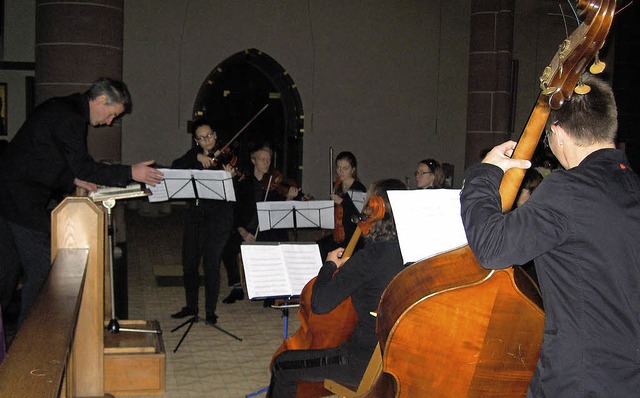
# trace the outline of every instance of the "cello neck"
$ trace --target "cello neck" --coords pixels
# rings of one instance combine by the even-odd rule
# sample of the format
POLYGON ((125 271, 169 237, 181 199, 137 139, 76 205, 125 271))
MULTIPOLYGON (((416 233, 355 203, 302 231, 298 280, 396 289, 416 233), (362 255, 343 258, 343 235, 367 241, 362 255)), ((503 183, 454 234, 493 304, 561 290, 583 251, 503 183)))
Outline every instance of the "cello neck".
POLYGON ((358 227, 353 234, 345 250, 342 255, 342 258, 349 258, 353 253, 358 242, 362 232, 360 228, 358 227))

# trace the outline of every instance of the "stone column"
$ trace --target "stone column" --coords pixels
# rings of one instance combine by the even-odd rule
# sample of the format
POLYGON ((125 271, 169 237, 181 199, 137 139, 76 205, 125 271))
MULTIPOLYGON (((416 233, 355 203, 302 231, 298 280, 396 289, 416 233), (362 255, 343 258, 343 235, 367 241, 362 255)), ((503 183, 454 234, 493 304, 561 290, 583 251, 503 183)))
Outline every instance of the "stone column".
MULTIPOLYGON (((122 80, 123 48, 123 0, 94 0, 90 1, 50 0, 36 0, 35 98, 36 105, 51 97, 86 91, 94 80, 102 76, 122 80)), ((95 159, 118 163, 121 159, 121 122, 117 119, 111 127, 89 128, 89 151, 95 159)))
POLYGON ((512 105, 512 56, 513 46, 514 0, 472 0, 470 35, 467 126, 465 157, 465 168, 481 161, 481 151, 490 148, 510 138, 512 105))

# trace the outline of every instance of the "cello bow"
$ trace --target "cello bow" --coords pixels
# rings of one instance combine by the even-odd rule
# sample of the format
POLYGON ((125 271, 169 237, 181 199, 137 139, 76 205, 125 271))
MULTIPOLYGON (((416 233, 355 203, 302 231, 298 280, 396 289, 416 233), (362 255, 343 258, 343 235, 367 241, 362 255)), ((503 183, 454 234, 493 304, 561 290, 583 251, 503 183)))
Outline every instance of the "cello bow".
MULTIPOLYGON (((517 397, 525 395, 538 358, 542 337, 544 314, 538 290, 526 273, 517 267, 500 270, 488 270, 481 267, 468 245, 413 264, 397 275, 382 295, 377 314, 377 332, 382 353, 383 371, 366 397, 416 397, 420 396, 517 397)), ((562 45, 541 77, 541 93, 523 134, 513 154, 513 158, 530 159, 544 129, 550 110, 558 108, 571 97, 587 65, 601 48, 608 33, 615 9, 615 0, 594 1, 578 0, 578 6, 582 11, 583 22, 562 45)), ((504 211, 510 210, 525 172, 513 169, 503 177, 500 192, 504 211)))

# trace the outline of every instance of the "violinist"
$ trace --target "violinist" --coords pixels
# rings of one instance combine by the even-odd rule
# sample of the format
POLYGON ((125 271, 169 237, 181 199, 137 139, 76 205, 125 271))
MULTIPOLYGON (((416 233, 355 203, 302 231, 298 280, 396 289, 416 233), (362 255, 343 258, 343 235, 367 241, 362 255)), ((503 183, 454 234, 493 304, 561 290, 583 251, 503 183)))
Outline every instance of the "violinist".
MULTIPOLYGON (((365 192, 368 190, 359 179, 357 173, 357 161, 355 155, 348 151, 343 151, 338 154, 335 161, 336 173, 336 180, 331 198, 334 202, 334 217, 335 227, 332 235, 325 237, 318 242, 323 259, 331 251, 339 247, 346 247, 356 229, 356 223, 352 222, 352 217, 359 213, 349 193, 351 191, 365 192)), ((360 249, 363 245, 359 244, 356 248, 356 250, 360 249)))
MULTIPOLYGON (((198 315, 198 293, 200 284, 199 271, 201 260, 204 274, 206 324, 213 325, 217 322, 216 309, 220 286, 220 266, 222 253, 233 227, 233 218, 234 202, 206 199, 196 199, 190 201, 185 222, 182 251, 182 261, 186 306, 170 316, 175 319, 198 315)), ((212 158, 215 151, 218 134, 207 120, 201 118, 193 121, 191 125, 191 133, 195 144, 184 155, 173 162, 171 167, 178 169, 201 169, 222 168, 227 171, 234 173, 233 167, 229 165, 223 165, 212 158)))
POLYGON ((440 163, 434 159, 425 159, 418 162, 414 173, 416 185, 416 189, 427 189, 442 188, 444 187, 445 177, 444 171, 440 163))
POLYGON ((394 221, 387 194, 387 190, 403 190, 408 188, 402 181, 394 179, 388 179, 373 183, 367 196, 378 195, 383 199, 386 212, 382 220, 373 222, 364 247, 347 259, 340 258, 345 248, 339 248, 329 253, 323 266, 320 270, 313 286, 311 298, 311 309, 318 314, 328 313, 350 296, 358 317, 354 331, 349 339, 336 348, 312 350, 287 350, 279 354, 273 361, 271 382, 267 396, 273 398, 296 397, 297 383, 302 381, 320 382, 328 378, 347 385, 358 386, 377 344, 376 327, 376 318, 370 314, 376 311, 381 296, 387 285, 403 268, 403 264, 394 221))
POLYGON ((282 176, 276 170, 272 170, 271 165, 273 150, 267 146, 263 146, 251 152, 250 156, 254 171, 237 185, 237 202, 235 212, 235 229, 224 251, 224 261, 228 274, 234 277, 228 281, 232 289, 228 296, 224 299, 222 303, 230 304, 243 299, 244 295, 239 279, 239 268, 237 258, 240 251, 241 242, 270 241, 282 242, 288 240, 288 232, 283 229, 273 229, 265 231, 258 231, 257 203, 264 201, 273 201, 292 200, 300 196, 300 191, 296 186, 290 186, 283 190, 282 184, 276 186, 274 175, 282 176))

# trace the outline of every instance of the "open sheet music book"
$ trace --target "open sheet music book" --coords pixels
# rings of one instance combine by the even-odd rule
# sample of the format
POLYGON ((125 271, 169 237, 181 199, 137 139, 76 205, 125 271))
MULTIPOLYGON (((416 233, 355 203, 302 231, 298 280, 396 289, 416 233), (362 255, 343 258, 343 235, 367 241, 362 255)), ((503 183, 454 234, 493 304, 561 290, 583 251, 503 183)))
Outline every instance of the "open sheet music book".
POLYGON ((149 187, 151 194, 149 198, 149 202, 155 202, 166 201, 172 199, 207 199, 231 201, 236 201, 235 192, 233 186, 232 176, 230 172, 222 170, 170 169, 158 169, 164 173, 163 181, 158 184, 154 187, 149 187))
POLYGON ((466 245, 467 241, 460 213, 460 190, 448 189, 423 189, 417 190, 388 191, 388 195, 393 212, 404 263, 414 262, 440 254, 466 245))
POLYGON ((150 195, 150 191, 144 187, 144 185, 140 183, 133 183, 123 187, 117 187, 99 186, 97 191, 93 192, 90 192, 88 196, 95 202, 99 202, 111 199, 117 200, 122 199, 126 199, 146 196, 150 195))
POLYGON ((257 242, 255 243, 242 243, 241 248, 242 260, 249 299, 299 296, 303 288, 312 278, 316 277, 322 265, 318 244, 312 243, 269 243, 257 242))

